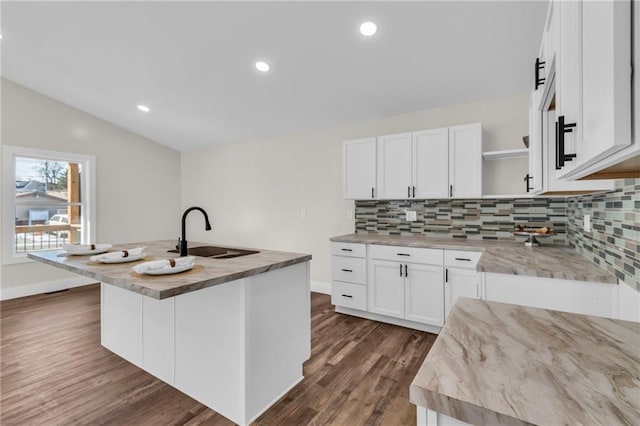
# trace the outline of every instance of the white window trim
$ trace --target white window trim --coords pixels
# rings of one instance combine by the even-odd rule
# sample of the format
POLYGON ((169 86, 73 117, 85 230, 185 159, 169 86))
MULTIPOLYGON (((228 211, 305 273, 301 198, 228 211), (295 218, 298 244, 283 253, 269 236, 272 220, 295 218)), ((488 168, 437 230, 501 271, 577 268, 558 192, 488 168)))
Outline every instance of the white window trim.
POLYGON ((27 257, 27 253, 16 253, 14 237, 15 233, 15 163, 16 157, 23 157, 52 160, 56 160, 81 164, 82 169, 81 180, 81 197, 83 201, 82 228, 83 242, 87 243, 96 241, 96 183, 95 156, 27 148, 17 146, 3 145, 2 155, 2 261, 3 265, 21 263, 34 262, 27 257))

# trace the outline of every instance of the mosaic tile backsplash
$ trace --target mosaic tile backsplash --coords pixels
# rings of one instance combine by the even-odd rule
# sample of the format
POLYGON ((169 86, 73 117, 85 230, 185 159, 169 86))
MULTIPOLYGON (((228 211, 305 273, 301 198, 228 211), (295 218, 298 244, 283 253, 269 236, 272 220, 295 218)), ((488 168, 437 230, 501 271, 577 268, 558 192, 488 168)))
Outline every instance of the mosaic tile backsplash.
POLYGON ((608 193, 577 197, 567 198, 567 243, 578 251, 631 286, 640 289, 640 179, 628 179, 623 181, 619 181, 616 190, 608 193), (591 215, 592 233, 583 232, 583 218, 585 214, 591 215))
POLYGON ((495 240, 512 240, 521 238, 513 236, 512 232, 516 224, 535 228, 545 226, 552 228, 558 235, 540 240, 544 244, 567 244, 628 284, 640 290, 640 179, 618 180, 616 190, 607 193, 561 198, 509 199, 426 200, 355 201, 355 233, 376 233, 387 235, 425 234, 433 237, 448 238, 495 240), (585 213, 591 215, 592 233, 585 233, 582 226, 585 213), (405 219, 405 210, 417 211, 417 221, 408 223, 405 219))
POLYGON ((552 228, 558 235, 544 239, 543 243, 566 244, 566 233, 567 221, 566 210, 567 206, 565 198, 538 198, 534 199, 507 199, 427 200, 355 201, 355 223, 356 233, 377 233, 387 235, 427 234, 434 237, 485 240, 514 240, 513 229, 518 223, 526 227, 538 228, 545 226, 552 228), (405 210, 413 210, 417 212, 417 222, 406 222, 405 210))

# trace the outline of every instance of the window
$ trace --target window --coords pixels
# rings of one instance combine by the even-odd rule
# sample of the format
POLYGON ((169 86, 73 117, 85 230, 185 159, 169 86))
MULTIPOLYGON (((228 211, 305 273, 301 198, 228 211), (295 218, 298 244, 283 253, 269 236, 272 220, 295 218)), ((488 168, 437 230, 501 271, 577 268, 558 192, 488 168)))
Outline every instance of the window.
POLYGON ((34 251, 59 249, 66 243, 89 243, 95 241, 95 160, 93 156, 37 150, 11 146, 3 146, 3 187, 2 191, 3 219, 3 264, 16 263, 28 261, 27 252, 34 251))

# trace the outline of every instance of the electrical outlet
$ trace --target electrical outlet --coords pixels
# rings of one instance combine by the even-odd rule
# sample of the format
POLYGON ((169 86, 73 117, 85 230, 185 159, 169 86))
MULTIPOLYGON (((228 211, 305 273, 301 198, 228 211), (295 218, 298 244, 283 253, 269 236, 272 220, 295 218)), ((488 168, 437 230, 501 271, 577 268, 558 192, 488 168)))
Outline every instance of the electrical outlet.
POLYGON ((353 219, 353 211, 351 210, 347 210, 346 213, 346 219, 349 220, 353 219))
POLYGON ((307 213, 305 209, 301 209, 300 212, 300 218, 304 219, 305 217, 306 219, 307 213))
POLYGON ((406 217, 406 221, 410 222, 417 221, 417 213, 418 212, 414 211, 407 210, 406 212, 405 210, 406 217))
POLYGON ((591 220, 591 216, 589 215, 584 215, 583 220, 583 228, 585 232, 590 232, 592 231, 591 220))

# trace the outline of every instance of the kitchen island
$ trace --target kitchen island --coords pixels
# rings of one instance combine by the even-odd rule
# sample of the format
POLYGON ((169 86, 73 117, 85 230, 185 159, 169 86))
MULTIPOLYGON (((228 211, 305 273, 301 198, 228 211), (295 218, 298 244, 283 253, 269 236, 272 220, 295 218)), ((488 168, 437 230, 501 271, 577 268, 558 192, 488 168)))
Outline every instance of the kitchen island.
POLYGON ((617 320, 465 298, 460 298, 456 303, 446 323, 410 387, 410 401, 418 406, 418 424, 428 426, 475 424, 509 425, 584 424, 638 424, 640 408, 640 323, 617 320))
MULTIPOLYGON (((176 275, 150 276, 136 274, 130 267, 141 262, 106 264, 90 261, 89 256, 70 256, 59 250, 30 253, 29 258, 101 281, 101 343, 106 348, 240 425, 249 424, 303 378, 302 364, 310 357, 310 305, 309 266, 311 255, 262 250, 254 254, 228 259, 196 257, 194 269, 176 275)), ((179 254, 168 252, 176 242, 167 240, 117 245, 111 251, 126 250, 146 245, 144 261, 174 258, 179 254)), ((207 244, 189 243, 194 246, 207 244)))

